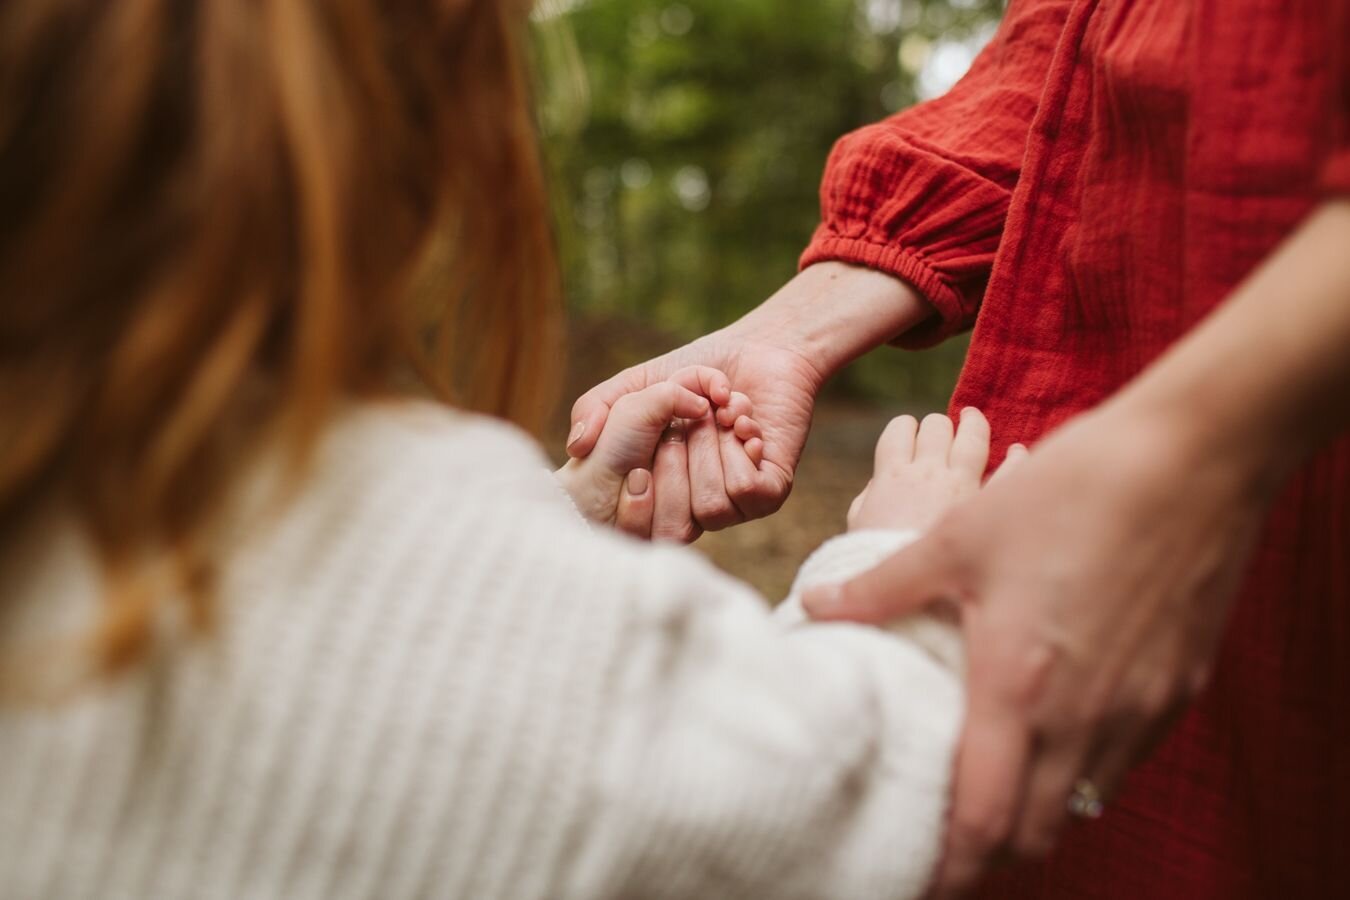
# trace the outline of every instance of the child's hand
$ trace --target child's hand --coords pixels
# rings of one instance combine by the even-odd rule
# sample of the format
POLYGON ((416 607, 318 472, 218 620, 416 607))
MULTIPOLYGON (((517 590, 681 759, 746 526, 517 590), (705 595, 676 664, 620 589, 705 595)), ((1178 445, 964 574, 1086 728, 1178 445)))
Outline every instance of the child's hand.
MULTIPOLYGON (((760 443, 757 428, 747 416, 749 400, 732 392, 727 377, 718 370, 705 367, 691 367, 675 373, 670 380, 624 396, 612 408, 604 430, 591 453, 582 460, 571 459, 557 474, 583 515, 594 522, 615 523, 622 495, 624 504, 623 519, 629 530, 641 533, 644 527, 635 523, 645 518, 648 533, 654 500, 650 486, 650 474, 659 441, 674 421, 708 419, 736 433, 746 434, 756 445, 760 443), (745 419, 736 429, 738 419, 745 419)), ((753 444, 741 452, 757 449, 753 444)))
MULTIPOLYGON (((849 529, 927 530, 950 508, 979 490, 989 455, 990 433, 988 422, 977 409, 963 409, 958 428, 943 414, 928 415, 920 425, 912 416, 899 416, 887 426, 876 447, 874 477, 848 510, 849 529)), ((1014 445, 1007 457, 1013 463, 1027 452, 1021 445, 1014 445)))

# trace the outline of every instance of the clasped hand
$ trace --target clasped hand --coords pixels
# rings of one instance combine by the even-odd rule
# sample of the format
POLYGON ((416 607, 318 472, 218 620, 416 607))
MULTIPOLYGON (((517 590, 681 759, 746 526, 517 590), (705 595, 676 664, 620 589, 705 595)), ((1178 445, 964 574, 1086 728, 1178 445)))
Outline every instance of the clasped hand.
MULTIPOLYGON (((625 370, 582 396, 574 405, 568 451, 574 462, 589 460, 614 428, 615 418, 635 415, 632 398, 693 371, 716 372, 716 376, 701 393, 717 407, 716 416, 674 414, 683 420, 644 462, 635 453, 624 457, 623 463, 633 462, 639 484, 647 477, 655 487, 637 503, 627 493, 613 520, 622 529, 639 536, 686 542, 696 540, 705 530, 716 530, 772 513, 780 507, 790 492, 794 471, 810 427, 812 410, 823 376, 801 353, 771 341, 761 341, 720 331, 648 363, 625 370), (737 424, 743 416, 751 422, 737 424)), ((649 428, 642 433, 656 445, 662 433, 649 428)))
MULTIPOLYGON (((691 526, 693 516, 688 459, 715 468, 728 486, 754 485, 761 477, 764 443, 760 426, 751 416, 752 406, 747 396, 732 390, 727 375, 708 366, 692 366, 676 371, 670 377, 621 396, 608 408, 603 430, 591 436, 589 454, 582 459, 572 459, 556 474, 584 516, 592 521, 614 525, 639 537, 650 537, 654 519, 666 524, 667 536, 689 541, 698 535, 691 526)), ((575 432, 570 445, 577 445, 575 432)))

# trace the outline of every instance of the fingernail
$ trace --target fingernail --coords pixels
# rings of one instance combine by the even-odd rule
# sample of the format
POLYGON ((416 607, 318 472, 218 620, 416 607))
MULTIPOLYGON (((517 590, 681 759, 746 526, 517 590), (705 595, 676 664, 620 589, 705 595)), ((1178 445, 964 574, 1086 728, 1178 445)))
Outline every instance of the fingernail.
POLYGON ((838 606, 842 599, 842 590, 839 584, 831 584, 817 587, 810 591, 805 598, 805 605, 809 613, 826 612, 838 606))
POLYGON ((641 469, 637 469, 630 472, 627 477, 628 492, 631 496, 638 497, 645 495, 650 485, 650 474, 647 470, 641 469))
POLYGON ((584 421, 578 421, 573 427, 569 435, 566 446, 570 449, 585 433, 586 429, 586 425, 584 421))

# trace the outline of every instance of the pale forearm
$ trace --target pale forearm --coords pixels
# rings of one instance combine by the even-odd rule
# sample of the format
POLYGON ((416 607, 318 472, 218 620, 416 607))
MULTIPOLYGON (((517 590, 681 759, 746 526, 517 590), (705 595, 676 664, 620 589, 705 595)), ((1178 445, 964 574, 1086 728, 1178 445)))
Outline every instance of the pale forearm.
POLYGON ((891 340, 929 318, 934 308, 908 283, 879 271, 833 262, 824 262, 807 267, 756 309, 728 328, 789 346, 811 359, 826 378, 860 355, 891 340))
POLYGON ((1233 468, 1241 477, 1275 483, 1301 458, 1350 424, 1350 247, 1350 201, 1324 205, 1205 321, 1135 381, 1110 406, 1130 416, 1166 422, 1196 456, 1233 468))

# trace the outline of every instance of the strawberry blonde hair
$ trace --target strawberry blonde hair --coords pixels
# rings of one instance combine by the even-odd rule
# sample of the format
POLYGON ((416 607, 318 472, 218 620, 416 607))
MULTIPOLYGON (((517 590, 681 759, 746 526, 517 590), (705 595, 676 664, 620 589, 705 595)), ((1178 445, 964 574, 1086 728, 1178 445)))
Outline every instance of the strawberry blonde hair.
POLYGON ((0 540, 8 544, 38 507, 59 502, 86 528, 106 578, 106 598, 87 644, 98 671, 112 672, 144 657, 155 617, 170 603, 185 603, 190 621, 203 628, 211 621, 212 520, 251 451, 276 434, 298 467, 340 400, 408 391, 412 375, 441 399, 535 425, 544 413, 560 333, 554 259, 533 123, 519 51, 525 8, 521 0, 5 0, 0 14, 0 540))

